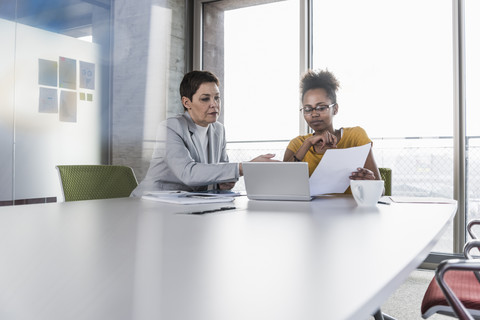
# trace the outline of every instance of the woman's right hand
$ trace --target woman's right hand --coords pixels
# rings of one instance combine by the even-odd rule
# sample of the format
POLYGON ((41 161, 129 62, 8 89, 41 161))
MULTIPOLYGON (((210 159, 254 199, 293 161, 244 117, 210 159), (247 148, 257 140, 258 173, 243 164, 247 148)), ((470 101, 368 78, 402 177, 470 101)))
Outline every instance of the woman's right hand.
POLYGON ((249 161, 252 162, 278 162, 278 160, 274 160, 271 158, 275 157, 275 154, 268 153, 268 154, 261 155, 249 161))

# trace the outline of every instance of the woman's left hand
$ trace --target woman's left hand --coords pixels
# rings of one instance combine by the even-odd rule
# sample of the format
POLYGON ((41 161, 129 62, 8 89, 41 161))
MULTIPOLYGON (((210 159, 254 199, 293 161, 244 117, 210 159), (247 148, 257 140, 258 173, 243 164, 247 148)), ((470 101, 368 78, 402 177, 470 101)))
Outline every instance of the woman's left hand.
POLYGON ((230 190, 235 186, 235 182, 227 182, 225 183, 219 183, 218 186, 220 190, 230 190))
POLYGON ((337 148, 337 136, 333 133, 330 132, 326 130, 322 131, 324 132, 316 132, 310 137, 306 139, 310 139, 310 143, 314 146, 314 151, 320 154, 324 154, 325 153, 327 149, 337 148))
POLYGON ((357 171, 353 172, 349 178, 352 180, 375 180, 375 177, 374 173, 370 170, 365 168, 357 168, 357 171))

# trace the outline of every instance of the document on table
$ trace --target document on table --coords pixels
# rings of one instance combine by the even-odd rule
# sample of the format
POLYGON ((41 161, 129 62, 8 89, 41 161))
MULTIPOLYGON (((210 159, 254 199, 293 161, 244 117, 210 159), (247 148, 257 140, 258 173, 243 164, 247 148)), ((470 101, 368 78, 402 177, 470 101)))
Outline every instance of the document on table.
POLYGON ((342 149, 328 149, 325 153, 309 180, 311 196, 332 193, 344 193, 350 185, 350 181, 349 176, 360 167, 364 167, 367 157, 371 147, 370 143, 362 146, 342 149))
POLYGON ((453 199, 434 197, 417 197, 397 196, 389 196, 383 198, 389 198, 391 202, 398 203, 436 203, 443 204, 454 203, 457 201, 453 199))
POLYGON ((235 201, 233 196, 218 195, 214 194, 200 193, 180 191, 151 191, 153 192, 148 192, 143 195, 142 199, 150 200, 168 203, 179 204, 197 204, 220 203, 225 203, 235 201))

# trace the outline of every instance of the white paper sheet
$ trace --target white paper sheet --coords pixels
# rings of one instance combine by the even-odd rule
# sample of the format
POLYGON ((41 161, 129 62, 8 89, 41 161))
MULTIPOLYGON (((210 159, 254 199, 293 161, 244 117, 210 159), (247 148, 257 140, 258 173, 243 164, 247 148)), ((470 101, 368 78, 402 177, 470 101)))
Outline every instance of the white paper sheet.
POLYGON ((310 192, 312 196, 317 195, 333 193, 344 193, 347 189, 350 183, 349 177, 352 172, 356 171, 358 167, 364 167, 365 162, 371 147, 370 143, 362 146, 343 149, 328 149, 325 153, 322 159, 313 173, 309 180, 310 186, 310 192))
POLYGON ((187 205, 196 204, 219 203, 223 203, 230 202, 234 201, 234 197, 230 196, 226 196, 203 193, 188 192, 180 191, 151 191, 153 192, 148 192, 143 195, 142 199, 150 200, 169 203, 178 204, 189 204, 187 205))

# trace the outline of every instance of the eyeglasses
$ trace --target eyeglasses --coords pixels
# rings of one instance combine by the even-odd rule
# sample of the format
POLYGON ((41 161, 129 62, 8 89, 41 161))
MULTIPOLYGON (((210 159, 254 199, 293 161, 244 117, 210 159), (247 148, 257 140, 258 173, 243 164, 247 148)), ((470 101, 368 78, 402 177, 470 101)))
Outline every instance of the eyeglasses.
POLYGON ((333 103, 329 105, 319 105, 315 107, 311 107, 309 106, 301 108, 300 111, 304 111, 302 112, 307 115, 313 114, 312 113, 314 109, 318 114, 322 114, 326 113, 328 109, 336 105, 336 103, 333 103))

